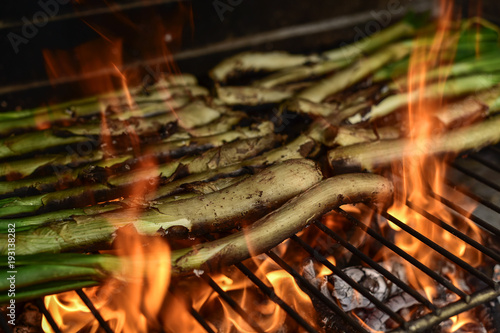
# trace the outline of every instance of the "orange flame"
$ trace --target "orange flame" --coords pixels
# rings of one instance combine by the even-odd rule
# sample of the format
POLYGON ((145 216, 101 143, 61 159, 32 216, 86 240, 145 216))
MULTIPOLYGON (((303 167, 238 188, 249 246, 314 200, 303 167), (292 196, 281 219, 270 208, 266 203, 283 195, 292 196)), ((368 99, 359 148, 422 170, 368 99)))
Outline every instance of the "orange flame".
MULTIPOLYGON (((452 196, 452 200, 457 200, 461 197, 444 186, 444 177, 446 173, 446 165, 443 159, 425 154, 427 148, 423 143, 432 138, 436 133, 432 116, 432 111, 443 107, 443 100, 426 100, 427 79, 426 73, 437 66, 444 68, 443 64, 453 58, 456 46, 448 42, 457 40, 453 22, 453 1, 441 0, 441 15, 438 22, 437 30, 430 47, 426 46, 422 43, 417 42, 411 55, 408 76, 408 89, 409 99, 418 102, 409 104, 408 111, 409 144, 407 149, 412 150, 418 149, 424 152, 423 157, 407 157, 403 162, 401 185, 401 190, 396 192, 394 205, 390 208, 389 213, 418 231, 439 245, 445 244, 446 249, 462 259, 476 266, 481 260, 481 254, 469 245, 447 232, 410 208, 406 204, 407 199, 415 206, 421 208, 445 222, 454 226, 476 240, 480 240, 481 234, 479 228, 471 222, 466 222, 465 225, 447 210, 437 201, 427 195, 428 185, 439 195, 445 197, 452 196)), ((396 230, 395 244, 427 266, 436 268, 441 258, 437 257, 437 253, 390 222, 389 225, 396 230)), ((423 291, 431 302, 436 295, 435 281, 406 262, 406 271, 409 283, 416 288, 423 291)), ((439 83, 444 85, 448 73, 442 72, 439 78, 439 83)), ((396 173, 399 166, 395 166, 396 173)))
MULTIPOLYGON (((104 319, 114 332, 133 332, 162 331, 185 332, 200 331, 200 326, 188 311, 188 304, 181 298, 172 297, 168 292, 171 277, 170 246, 161 237, 148 237, 138 234, 132 224, 119 229, 110 253, 122 258, 121 270, 99 287, 83 289, 104 319)), ((113 155, 117 146, 110 133, 114 126, 120 125, 127 129, 126 136, 138 162, 134 167, 145 170, 151 174, 157 175, 156 167, 158 162, 152 155, 142 151, 137 133, 130 130, 128 121, 117 122, 112 116, 117 112, 137 108, 133 94, 129 89, 129 84, 137 84, 137 80, 128 80, 140 73, 123 72, 122 41, 92 22, 84 22, 102 37, 80 45, 70 50, 43 50, 47 74, 50 80, 59 81, 78 76, 80 91, 75 90, 74 95, 102 95, 100 114, 101 126, 101 148, 105 150, 105 156, 113 155), (110 105, 115 113, 108 114, 110 105), (107 92, 118 91, 113 95, 107 92)), ((75 292, 74 291, 45 297, 45 303, 60 329, 65 332, 99 331, 99 324, 75 292)), ((166 29, 162 24, 162 17, 152 15, 151 19, 157 23, 157 31, 150 31, 147 39, 141 38, 143 57, 147 60, 154 59, 170 72, 180 72, 172 62, 164 37, 166 29)), ((139 216, 142 208, 141 203, 147 191, 155 191, 158 185, 155 177, 150 179, 146 177, 143 181, 136 182, 127 195, 131 206, 130 215, 139 216)), ((190 14, 190 8, 180 4, 179 14, 172 23, 171 33, 175 35, 175 42, 179 43, 184 21, 190 14)), ((36 120, 40 128, 47 128, 50 123, 50 113, 36 120)), ((43 328, 46 332, 52 331, 44 317, 43 328)), ((125 16, 121 16, 121 21, 126 20, 125 16)), ((109 220, 110 225, 117 222, 109 220)))
POLYGON ((470 312, 466 312, 450 318, 453 324, 449 330, 450 333, 451 333, 455 332, 459 330, 465 325, 469 323, 473 323, 476 321, 470 314, 470 312))
MULTIPOLYGON (((297 324, 288 322, 287 313, 277 304, 265 295, 242 273, 231 268, 223 274, 212 276, 213 280, 224 292, 228 293, 261 329, 266 332, 280 332, 284 326, 297 324)), ((177 288, 188 295, 187 297, 195 310, 205 315, 208 324, 220 332, 255 332, 254 328, 230 306, 208 285, 200 285, 198 278, 192 277, 177 284, 177 288)), ((300 314, 311 326, 316 327, 315 311, 309 297, 300 289, 292 276, 278 266, 269 258, 262 255, 247 260, 243 263, 258 278, 280 298, 294 310, 300 314)), ((285 254, 288 244, 283 244, 274 250, 276 253, 285 254)))
MULTIPOLYGON (((123 228, 116 242, 117 250, 114 252, 125 258, 123 262, 122 273, 106 282, 103 286, 90 288, 84 290, 104 319, 114 332, 144 332, 153 327, 160 327, 156 319, 162 307, 170 280, 170 248, 162 239, 155 237, 141 237, 130 228, 123 228)), ((62 331, 67 332, 78 332, 84 329, 96 333, 99 329, 99 325, 84 303, 78 298, 75 292, 67 292, 62 294, 45 297, 45 304, 62 331)), ((44 318, 42 325, 44 331, 51 332, 52 330, 44 318)))

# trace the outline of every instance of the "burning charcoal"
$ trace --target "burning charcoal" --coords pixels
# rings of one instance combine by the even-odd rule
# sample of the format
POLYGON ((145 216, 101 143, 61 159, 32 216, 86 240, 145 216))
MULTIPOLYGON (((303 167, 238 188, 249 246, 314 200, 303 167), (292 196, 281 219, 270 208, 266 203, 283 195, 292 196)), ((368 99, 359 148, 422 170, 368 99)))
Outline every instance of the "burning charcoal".
POLYGON ((22 308, 21 312, 16 320, 16 324, 13 330, 16 333, 37 333, 42 332, 41 325, 42 319, 42 315, 39 310, 34 303, 28 302, 22 308))
MULTIPOLYGON (((313 305, 318 315, 318 321, 325 332, 349 332, 356 330, 353 328, 340 317, 337 315, 327 306, 306 288, 301 288, 311 299, 313 305)), ((332 297, 327 285, 327 281, 325 277, 319 278, 314 265, 314 259, 310 258, 306 259, 302 267, 302 274, 307 281, 320 290, 323 295, 335 304, 337 303, 332 297)))
POLYGON ((485 304, 479 306, 476 311, 476 315, 479 320, 484 326, 485 330, 489 333, 496 333, 500 332, 500 303, 497 301, 492 301, 485 304))
POLYGON ((313 259, 308 259, 305 263, 303 267, 303 276, 315 287, 320 290, 323 295, 330 300, 335 303, 336 303, 332 297, 330 292, 327 286, 327 281, 325 277, 317 277, 318 273, 317 273, 315 268, 313 259))
MULTIPOLYGON (((356 266, 343 269, 343 272, 371 292, 378 300, 383 301, 387 300, 390 296, 399 292, 399 288, 386 279, 378 272, 371 268, 356 266)), ((338 299, 345 312, 360 308, 373 308, 374 306, 371 302, 352 288, 352 287, 339 277, 335 275, 328 276, 334 287, 333 296, 338 299)), ((404 270, 398 262, 391 262, 389 265, 393 267, 386 267, 389 271, 393 271, 396 276, 405 282, 404 270)))
MULTIPOLYGON (((481 307, 483 311, 478 316, 481 320, 488 332, 489 333, 496 333, 500 332, 500 295, 497 299, 484 304, 481 307)), ((498 264, 494 267, 492 279, 495 281, 500 282, 500 264, 498 264)))
MULTIPOLYGON (((392 297, 385 303, 392 311, 397 312, 403 309, 408 308, 419 302, 412 297, 412 296, 406 293, 402 293, 402 294, 392 297)), ((389 317, 386 313, 381 310, 377 308, 370 314, 368 318, 365 322, 371 329, 377 330, 381 330, 385 331, 385 323, 389 317)))
MULTIPOLYGON (((382 301, 386 300, 389 296, 390 289, 382 275, 373 269, 362 267, 349 267, 343 270, 347 275, 367 289, 378 299, 382 301)), ((343 280, 334 274, 332 277, 334 286, 333 296, 338 299, 344 311, 350 311, 359 308, 372 308, 374 305, 369 300, 362 296, 343 280)))

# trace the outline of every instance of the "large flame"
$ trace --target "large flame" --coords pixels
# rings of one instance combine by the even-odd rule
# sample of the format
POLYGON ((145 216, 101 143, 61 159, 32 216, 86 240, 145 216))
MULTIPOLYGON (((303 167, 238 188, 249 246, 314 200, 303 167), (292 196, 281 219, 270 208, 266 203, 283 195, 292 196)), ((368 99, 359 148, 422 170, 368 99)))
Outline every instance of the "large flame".
MULTIPOLYGON (((426 90, 428 83, 426 73, 432 69, 439 68, 445 68, 444 64, 452 59, 455 51, 457 30, 453 23, 453 1, 441 0, 441 14, 439 18, 435 35, 430 46, 417 42, 411 55, 408 76, 408 86, 409 100, 418 102, 408 104, 408 130, 410 142, 406 149, 413 150, 419 150, 424 154, 416 154, 403 160, 402 169, 400 165, 394 166, 393 171, 401 174, 400 190, 396 192, 394 204, 389 213, 457 256, 474 266, 481 262, 481 253, 416 212, 406 205, 407 200, 413 205, 426 211, 443 221, 454 226, 474 239, 480 241, 481 236, 479 228, 475 224, 458 219, 447 210, 437 201, 428 196, 428 187, 441 196, 457 200, 461 198, 444 185, 446 170, 445 158, 426 155, 427 147, 424 143, 438 133, 432 113, 443 107, 443 100, 426 100, 426 90)), ((434 251, 407 233, 402 231, 390 222, 391 227, 397 231, 395 241, 398 246, 430 268, 437 269, 442 258, 434 251)), ((431 301, 438 296, 435 281, 408 263, 406 263, 406 274, 411 285, 418 290, 423 291, 427 297, 431 301)), ((439 83, 444 84, 448 73, 442 72, 439 78, 439 83)))
MULTIPOLYGON (((164 63, 154 70, 148 67, 149 74, 145 78, 139 67, 135 72, 124 72, 122 41, 109 35, 107 30, 90 22, 84 22, 102 37, 80 45, 70 50, 51 50, 47 49, 43 51, 48 77, 54 84, 75 77, 79 77, 79 84, 72 86, 74 95, 104 95, 100 110, 101 128, 101 148, 105 152, 105 156, 114 156, 116 150, 126 145, 133 151, 138 162, 134 167, 154 172, 158 162, 151 155, 141 150, 138 136, 125 121, 123 125, 126 129, 127 142, 116 142, 110 135, 110 130, 114 125, 111 115, 137 108, 129 87, 144 83, 152 83, 147 78, 157 79, 164 71, 172 73, 180 71, 171 61, 171 56, 165 42, 165 35, 167 31, 175 35, 175 42, 179 41, 185 19, 192 21, 191 9, 179 4, 179 14, 173 22, 162 22, 158 15, 150 17, 157 25, 157 31, 148 31, 148 38, 141 38, 144 44, 141 51, 145 61, 155 59, 157 63, 164 63), (115 95, 107 94, 112 91, 118 91, 115 95)), ((168 292, 171 276, 170 247, 165 240, 159 237, 147 237, 138 234, 131 224, 120 229, 113 245, 113 250, 105 251, 123 258, 122 269, 102 285, 83 289, 103 318, 115 332, 141 332, 165 330, 175 332, 186 332, 199 331, 200 327, 188 311, 188 305, 181 299, 172 297, 168 292)), ((45 304, 60 329, 65 332, 100 331, 99 324, 88 308, 74 291, 45 297, 45 304)), ((147 191, 155 191, 157 183, 151 183, 151 179, 145 179, 134 184, 127 194, 131 207, 130 214, 137 216, 141 213, 143 199, 147 191)), ((50 127, 50 113, 37 119, 38 129, 50 127)), ((42 325, 45 332, 53 331, 44 317, 42 325)), ((168 103, 164 105, 168 111, 168 103)), ((111 225, 116 221, 108 221, 111 225)), ((123 15, 120 20, 126 19, 123 15)))
MULTIPOLYGON (((291 328, 297 323, 287 323, 288 316, 284 309, 266 296, 262 295, 259 289, 241 272, 231 272, 230 276, 221 274, 214 277, 214 281, 226 292, 230 293, 232 298, 236 300, 239 305, 260 327, 264 332, 281 332, 285 326, 290 325, 291 332, 300 327, 291 328)), ((303 317, 313 327, 317 326, 315 312, 310 299, 300 288, 295 280, 289 273, 282 269, 268 257, 261 255, 247 260, 243 264, 251 269, 254 275, 258 278, 282 300, 303 317)), ((237 332, 256 332, 253 327, 210 288, 205 288, 202 292, 190 293, 194 296, 192 300, 193 308, 201 312, 207 311, 215 306, 222 306, 223 311, 218 318, 211 318, 220 332, 232 332, 235 328, 237 332)), ((288 246, 286 242, 272 250, 281 255, 285 255, 288 246)))
MULTIPOLYGON (((124 228, 117 240, 117 248, 116 253, 121 255, 125 258, 121 274, 109 280, 103 286, 83 289, 113 331, 120 332, 146 332, 149 328, 160 327, 156 320, 162 307, 170 281, 170 248, 162 239, 155 237, 142 237, 136 234, 132 228, 124 228)), ((75 292, 67 292, 62 294, 45 297, 45 304, 62 331, 67 332, 78 332, 83 329, 96 333, 99 329, 99 325, 87 307, 79 298, 75 292)), ((45 319, 41 325, 46 332, 52 331, 45 319)))

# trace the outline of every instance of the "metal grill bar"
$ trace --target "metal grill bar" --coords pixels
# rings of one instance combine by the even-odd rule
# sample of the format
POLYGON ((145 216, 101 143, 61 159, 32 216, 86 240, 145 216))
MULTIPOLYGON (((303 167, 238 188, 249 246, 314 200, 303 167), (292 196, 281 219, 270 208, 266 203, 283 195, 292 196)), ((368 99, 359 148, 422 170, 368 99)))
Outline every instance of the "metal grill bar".
POLYGON ((55 321, 53 317, 47 309, 43 301, 43 299, 36 299, 35 302, 36 305, 45 317, 52 329, 55 333, 61 333, 61 331, 55 321))
POLYGON ((469 190, 453 182, 448 179, 445 179, 444 181, 446 185, 452 187, 456 190, 463 194, 487 207, 500 214, 500 206, 496 205, 493 203, 473 193, 469 190))
POLYGON ((417 206, 411 202, 407 200, 406 205, 416 212, 435 224, 439 226, 450 233, 487 255, 491 258, 499 262, 500 262, 500 254, 486 247, 481 244, 458 230, 422 208, 417 206))
POLYGON ((386 313, 394 320, 405 327, 406 321, 398 314, 393 311, 383 303, 375 297, 365 288, 355 281, 341 270, 330 262, 322 255, 316 250, 297 236, 292 236, 291 239, 298 243, 316 259, 324 265, 343 280, 365 297, 371 302, 386 313))
POLYGON ((479 175, 472 171, 462 166, 455 162, 448 164, 450 165, 464 174, 480 182, 497 191, 500 191, 500 185, 497 184, 492 182, 488 179, 480 175, 479 175))
POLYGON ((274 302, 278 305, 300 325, 309 332, 318 332, 314 328, 309 325, 300 315, 287 304, 278 296, 274 292, 272 289, 267 286, 254 274, 242 263, 234 265, 244 274, 265 294, 274 302))
POLYGON ((473 153, 474 154, 470 154, 469 157, 478 162, 482 164, 495 171, 500 173, 500 167, 497 165, 484 158, 483 156, 479 154, 473 153))
POLYGON ((326 305, 336 314, 340 316, 343 320, 354 328, 359 332, 363 333, 367 333, 366 329, 361 326, 359 322, 355 320, 343 311, 338 305, 334 303, 329 299, 324 296, 320 291, 313 286, 304 278, 290 266, 277 255, 272 251, 270 251, 266 254, 283 269, 293 276, 300 286, 305 288, 326 305))
POLYGON ((427 194, 433 198, 439 201, 446 206, 450 208, 460 214, 466 217, 478 225, 492 233, 500 238, 500 230, 496 228, 476 215, 470 212, 466 211, 466 210, 447 199, 434 192, 430 188, 427 194))
POLYGON ((75 291, 81 299, 89 309, 92 313, 96 319, 103 330, 107 333, 113 333, 113 331, 108 324, 103 318, 90 299, 81 288, 75 291))
POLYGON ((405 333, 422 332, 426 328, 431 327, 441 322, 444 318, 448 318, 454 316, 498 297, 499 293, 491 289, 487 289, 473 294, 469 303, 463 300, 453 303, 443 308, 442 314, 438 316, 438 315, 431 313, 411 322, 407 330, 394 330, 393 333, 405 333))
MULTIPOLYGON (((387 212, 382 212, 382 216, 398 226, 400 228, 445 257, 474 275, 489 286, 493 288, 497 288, 497 284, 489 278, 483 273, 479 271, 464 261, 443 248, 418 232, 387 212)), ((468 296, 464 299, 468 300, 468 296)))
POLYGON ((365 254, 359 250, 354 246, 343 239, 337 234, 318 221, 313 224, 319 229, 338 242, 347 249, 380 273, 389 280, 395 284, 422 304, 426 306, 429 310, 434 311, 438 310, 438 308, 420 294, 380 265, 365 254))
MULTIPOLYGON (((149 0, 147 1, 139 1, 128 3, 109 3, 105 6, 94 8, 75 11, 68 13, 46 17, 45 19, 40 18, 40 17, 29 22, 31 24, 45 24, 48 22, 53 22, 65 20, 70 20, 86 18, 86 17, 107 14, 109 14, 131 10, 138 8, 144 8, 152 6, 156 6, 164 4, 177 2, 179 0, 149 0)), ((21 27, 26 23, 23 21, 18 20, 16 21, 0 21, 0 30, 21 27)))
POLYGON ((190 313, 198 322, 208 333, 215 333, 205 320, 195 309, 190 306, 189 307, 188 309, 190 313))
POLYGON ((248 324, 257 332, 264 332, 260 326, 239 306, 239 304, 230 297, 229 294, 222 290, 214 280, 206 274, 202 274, 201 276, 203 280, 209 284, 211 288, 215 290, 219 295, 233 310, 239 314, 244 321, 248 324))
POLYGON ((362 222, 346 212, 340 208, 336 210, 347 218, 352 223, 357 227, 366 232, 375 239, 410 263, 414 266, 457 295, 462 298, 466 298, 467 294, 462 291, 455 286, 449 281, 426 266, 408 254, 396 245, 389 241, 362 222))

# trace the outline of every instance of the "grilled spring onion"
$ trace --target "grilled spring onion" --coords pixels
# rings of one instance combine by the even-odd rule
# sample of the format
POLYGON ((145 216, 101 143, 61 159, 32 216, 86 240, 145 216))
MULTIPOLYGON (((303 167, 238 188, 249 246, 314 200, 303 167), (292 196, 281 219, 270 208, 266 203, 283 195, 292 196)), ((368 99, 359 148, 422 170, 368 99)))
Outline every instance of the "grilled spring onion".
MULTIPOLYGON (((299 231, 326 212, 343 204, 365 201, 369 201, 385 204, 392 198, 392 184, 381 176, 367 174, 354 174, 337 176, 320 182, 316 185, 291 199, 278 209, 261 218, 253 224, 234 234, 215 241, 204 243, 191 248, 173 251, 171 255, 172 274, 189 274, 196 270, 216 270, 222 265, 229 265, 244 260, 250 256, 265 252, 299 231), (299 205, 302 209, 296 210, 299 205)), ((126 277, 127 267, 135 267, 129 263, 133 258, 119 258, 112 255, 88 255, 64 253, 60 254, 17 255, 16 260, 17 276, 24 278, 20 281, 16 281, 16 300, 28 299, 59 292, 96 285, 109 276, 126 277)), ((9 283, 6 276, 0 280, 0 291, 8 291, 9 283)), ((7 292, 0 294, 0 304, 8 301, 7 292)), ((146 258, 153 263, 158 259, 146 258)), ((7 259, 1 262, 7 263, 7 259)))
MULTIPOLYGON (((322 175, 313 161, 303 159, 289 161, 269 167, 256 174, 222 190, 188 199, 164 202, 160 200, 148 204, 152 207, 141 212, 136 209, 118 210, 91 216, 71 216, 73 220, 44 225, 38 228, 16 233, 16 254, 31 254, 85 248, 99 243, 111 241, 119 228, 132 224, 140 234, 151 235, 158 233, 169 233, 170 228, 188 231, 194 234, 201 234, 212 231, 230 230, 237 224, 263 215, 292 197, 306 190, 321 180, 322 175)), ((6 240, 1 251, 6 254, 8 249, 6 240)))

